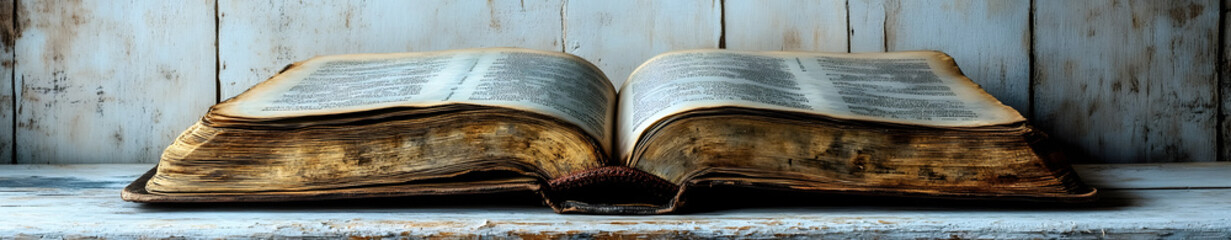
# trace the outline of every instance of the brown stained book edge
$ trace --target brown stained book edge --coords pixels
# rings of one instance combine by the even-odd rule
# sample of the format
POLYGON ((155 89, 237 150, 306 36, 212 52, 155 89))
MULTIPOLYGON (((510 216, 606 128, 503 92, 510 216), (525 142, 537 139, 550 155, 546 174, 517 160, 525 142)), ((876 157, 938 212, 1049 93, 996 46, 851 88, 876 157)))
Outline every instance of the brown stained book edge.
POLYGON ((208 195, 160 195, 147 192, 143 186, 156 174, 156 166, 123 189, 121 196, 125 201, 144 203, 198 203, 221 202, 273 202, 326 200, 391 197, 454 195, 530 191, 537 192, 544 198, 544 202, 558 213, 624 214, 660 214, 674 212, 685 205, 686 193, 688 189, 711 187, 723 185, 759 189, 808 193, 833 193, 849 195, 929 198, 938 199, 981 200, 1004 200, 1046 202, 1079 203, 1091 202, 1098 199, 1097 189, 1091 188, 1089 193, 1075 194, 1037 195, 1008 195, 992 193, 925 193, 855 190, 825 189, 808 189, 797 186, 729 181, 694 180, 685 185, 679 187, 674 197, 666 205, 638 207, 595 205, 570 201, 566 199, 554 199, 543 189, 541 184, 525 183, 501 184, 492 186, 457 188, 436 188, 430 189, 401 186, 318 191, 317 193, 299 194, 208 195))
MULTIPOLYGON (((517 183, 509 183, 472 187, 415 187, 414 184, 364 187, 296 192, 266 192, 246 194, 231 193, 223 195, 211 195, 207 192, 196 195, 164 195, 151 193, 145 190, 145 185, 156 173, 157 165, 125 188, 120 196, 126 201, 152 203, 227 202, 273 202, 416 196, 474 194, 522 191, 534 191, 539 193, 547 204, 558 212, 604 213, 611 214, 650 214, 671 212, 684 205, 687 189, 698 187, 733 186, 760 189, 814 193, 833 193, 855 195, 977 200, 1005 200, 1078 203, 1097 200, 1097 190, 1091 187, 1084 193, 1050 194, 1037 194, 1021 193, 1017 194, 964 192, 915 192, 890 189, 853 189, 817 187, 804 184, 776 184, 726 180, 708 180, 694 177, 682 186, 677 186, 659 178, 626 166, 611 166, 582 171, 545 182, 541 181, 517 183), (675 192, 674 197, 665 205, 654 207, 644 207, 629 211, 606 205, 592 205, 553 197, 548 192, 557 187, 570 188, 585 187, 587 180, 612 179, 643 183, 650 189, 675 192)), ((1060 166, 1048 164, 1050 168, 1063 169, 1063 176, 1056 176, 1061 179, 1068 178, 1083 185, 1070 166, 1062 160, 1060 166)))
MULTIPOLYGON (((743 186, 752 188, 865 195, 897 196, 958 199, 996 199, 1050 202, 1091 202, 1098 199, 1098 190, 1084 183, 1073 168, 1065 155, 1049 142, 1046 135, 1027 121, 997 126, 1025 129, 1027 138, 1035 137, 1027 142, 1043 161, 1044 166, 1054 174, 1059 173, 1055 176, 1056 180, 1066 184, 1075 184, 1076 189, 1087 190, 1080 193, 1050 194, 1041 193, 1025 194, 1008 194, 992 192, 914 192, 901 189, 852 190, 811 186, 807 184, 773 184, 746 182, 727 184, 712 184, 700 177, 706 173, 695 173, 680 186, 681 193, 686 188, 704 185, 720 185, 743 186), (1052 153, 1057 153, 1061 156, 1058 160, 1052 153)), ((770 116, 780 119, 784 119, 838 123, 857 123, 862 122, 828 117, 823 115, 795 114, 791 112, 765 109, 725 106, 718 106, 695 109, 670 115, 659 119, 638 137, 638 143, 645 142, 659 130, 677 121, 698 116, 719 115, 736 115, 740 114, 762 116, 770 116)), ((876 122, 871 124, 888 128, 952 130, 973 130, 966 128, 933 127, 905 124, 876 122)), ((642 155, 643 148, 633 148, 632 156, 642 155)), ((637 165, 631 156, 625 162, 629 165, 637 165)))
POLYGON ((146 183, 155 175, 157 170, 156 166, 124 188, 121 194, 121 198, 126 201, 144 203, 187 203, 230 202, 274 202, 297 201, 333 200, 344 199, 425 196, 432 196, 497 193, 525 191, 537 191, 541 190, 541 184, 533 183, 508 183, 484 186, 443 188, 418 188, 413 185, 402 185, 337 189, 328 190, 306 191, 294 193, 254 193, 239 195, 211 195, 205 192, 198 195, 164 195, 151 193, 145 190, 146 183))
POLYGON ((847 189, 827 188, 781 184, 776 184, 719 180, 693 180, 688 185, 689 187, 682 188, 681 192, 691 187, 701 187, 730 186, 757 189, 805 193, 836 194, 858 196, 874 196, 961 200, 1023 201, 1032 202, 1086 203, 1096 201, 1099 197, 1097 189, 1091 187, 1089 192, 1081 193, 1043 194, 1036 193, 1030 194, 1008 194, 991 192, 987 193, 971 192, 920 192, 880 189, 861 189, 851 188, 847 189))

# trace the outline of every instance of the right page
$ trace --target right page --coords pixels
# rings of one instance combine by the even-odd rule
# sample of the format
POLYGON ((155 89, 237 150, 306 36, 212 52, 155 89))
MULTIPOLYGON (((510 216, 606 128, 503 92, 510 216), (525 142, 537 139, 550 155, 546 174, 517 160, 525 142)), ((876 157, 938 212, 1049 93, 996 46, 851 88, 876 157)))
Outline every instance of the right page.
POLYGON ((722 50, 693 50, 662 54, 646 62, 634 72, 621 88, 619 99, 617 157, 628 164, 637 141, 656 122, 674 114, 699 109, 731 106, 807 113, 842 119, 948 128, 970 128, 1019 123, 1025 120, 1017 111, 1003 104, 960 73, 952 58, 942 52, 928 51, 881 53, 859 53, 749 52, 722 50))

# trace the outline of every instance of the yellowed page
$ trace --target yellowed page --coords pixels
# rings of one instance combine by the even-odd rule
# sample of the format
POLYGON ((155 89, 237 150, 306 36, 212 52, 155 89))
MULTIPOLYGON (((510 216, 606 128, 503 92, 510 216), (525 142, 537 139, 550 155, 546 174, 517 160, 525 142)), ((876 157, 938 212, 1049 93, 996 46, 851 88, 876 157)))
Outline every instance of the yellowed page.
POLYGON ((639 67, 622 86, 619 106, 618 149, 621 158, 627 162, 638 137, 659 119, 673 114, 701 108, 732 106, 809 113, 841 119, 861 120, 938 127, 974 127, 1004 124, 1025 121, 1018 112, 1002 104, 960 73, 950 57, 942 53, 929 51, 861 54, 794 52, 748 52, 721 50, 690 50, 659 55, 639 67))
POLYGON ((518 109, 552 116, 577 125, 600 141, 604 149, 610 149, 614 117, 615 90, 603 74, 593 65, 575 56, 557 52, 510 48, 490 48, 416 53, 366 54, 323 56, 298 63, 292 68, 217 106, 214 113, 235 118, 265 119, 334 114, 394 107, 425 107, 459 103, 496 106, 518 109))

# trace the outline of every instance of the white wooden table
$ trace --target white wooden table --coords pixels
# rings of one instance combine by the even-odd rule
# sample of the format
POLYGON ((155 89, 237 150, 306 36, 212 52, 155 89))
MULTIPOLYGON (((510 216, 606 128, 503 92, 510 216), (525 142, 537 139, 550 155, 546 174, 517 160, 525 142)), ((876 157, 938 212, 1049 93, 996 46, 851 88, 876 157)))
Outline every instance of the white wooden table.
POLYGON ((510 196, 455 200, 423 199, 367 200, 282 204, 172 205, 144 205, 119 200, 120 189, 152 166, 133 164, 93 165, 0 165, 0 239, 17 238, 286 238, 447 238, 480 236, 498 238, 571 238, 636 237, 661 238, 700 237, 771 238, 791 237, 806 238, 1122 238, 1231 239, 1231 163, 1188 163, 1184 164, 1088 165, 1077 166, 1082 178, 1105 194, 1099 203, 1082 206, 1045 206, 1030 204, 926 202, 920 204, 909 198, 890 201, 837 201, 806 205, 741 207, 709 210, 680 215, 626 216, 559 215, 527 198, 504 203, 510 196))

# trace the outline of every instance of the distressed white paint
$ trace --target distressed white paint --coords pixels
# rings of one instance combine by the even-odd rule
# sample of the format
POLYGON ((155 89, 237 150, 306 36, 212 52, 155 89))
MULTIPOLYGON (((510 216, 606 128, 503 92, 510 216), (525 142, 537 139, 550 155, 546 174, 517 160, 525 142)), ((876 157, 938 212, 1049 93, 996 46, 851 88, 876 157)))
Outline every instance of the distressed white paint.
POLYGON ((15 115, 13 89, 14 47, 14 42, 17 37, 16 27, 12 13, 14 13, 14 2, 17 0, 0 0, 0 164, 13 163, 14 127, 13 119, 15 115))
POLYGON ((1110 1, 1063 1, 1041 0, 1036 3, 1034 91, 1035 122, 1057 139, 1100 162, 1137 162, 1214 161, 1220 146, 1216 146, 1216 125, 1217 103, 1214 97, 1217 88, 1215 72, 1219 10, 1219 1, 1110 1))
MULTIPOLYGON (((508 46, 564 51, 580 55, 599 65, 618 87, 635 67, 654 55, 671 50, 717 47, 723 28, 728 49, 844 51, 848 44, 852 52, 934 49, 952 53, 967 74, 999 99, 1025 113, 1038 112, 1030 119, 1071 148, 1099 162, 1231 161, 1231 77, 1214 75, 1218 45, 1217 38, 1221 4, 1215 1, 1168 2, 1103 0, 1074 2, 1039 0, 1031 17, 1029 0, 991 1, 901 1, 885 0, 805 1, 696 0, 670 1, 497 0, 491 1, 236 1, 192 1, 172 3, 137 2, 22 1, 18 17, 22 31, 16 45, 0 49, 0 63, 14 57, 16 65, 0 65, 0 164, 15 155, 21 163, 151 162, 174 136, 202 114, 215 95, 215 68, 222 99, 236 95, 290 63, 317 55, 370 52, 423 51, 475 47, 508 46), (1036 57, 1034 103, 1030 102, 1031 53, 1036 57), (1027 24, 1032 16, 1036 22, 1032 37, 1027 24), (221 23, 214 33, 215 16, 221 23)), ((13 12, 13 0, 0 0, 0 13, 13 12)), ((0 16, 0 24, 12 18, 0 16)))
POLYGON ((689 0, 669 1, 631 0, 629 1, 570 1, 566 2, 565 52, 580 56, 600 67, 618 89, 633 70, 643 62, 654 56, 667 51, 703 48, 717 48, 721 29, 721 0, 689 0))
POLYGON ((21 33, 16 45, 17 131, 17 160, 21 163, 85 163, 156 162, 164 147, 185 128, 198 119, 215 100, 213 1, 205 0, 179 2, 159 1, 20 1, 18 12, 21 33))
POLYGON ((849 28, 848 30, 850 42, 850 52, 881 52, 886 51, 885 30, 887 17, 887 13, 885 7, 885 1, 881 0, 848 0, 849 28))
POLYGON ((847 19, 846 1, 834 0, 817 1, 807 0, 773 1, 741 0, 727 0, 722 3, 726 5, 724 9, 725 27, 725 48, 734 50, 785 51, 802 51, 847 52, 848 48, 847 19))
POLYGON ((1030 61, 1029 0, 986 1, 970 0, 897 1, 893 0, 850 0, 852 52, 926 50, 938 50, 952 55, 965 74, 999 100, 1025 114, 1029 114, 1030 61))
MULTIPOLYGON (((1231 236, 1231 175, 1219 174, 1231 171, 1231 163, 1199 165, 1201 169, 1215 170, 1193 172, 1189 165, 1142 165, 1077 167, 1082 175, 1103 189, 1134 189, 1104 191, 1103 202, 1077 206, 1004 205, 959 203, 860 202, 838 201, 809 206, 751 207, 673 215, 644 216, 560 215, 543 206, 510 204, 470 205, 437 202, 431 205, 418 204, 412 199, 393 201, 362 200, 311 204, 148 205, 120 201, 118 190, 152 165, 0 165, 0 226, 0 238, 219 238, 335 238, 358 237, 392 238, 473 237, 505 238, 606 237, 629 238, 886 238, 890 239, 941 238, 1020 238, 1205 239, 1224 239, 1231 236), (1102 180, 1103 173, 1131 173, 1141 181, 1102 180), (1176 182, 1167 179, 1188 179, 1199 174, 1203 182, 1176 182), (1206 187, 1210 183, 1222 183, 1211 189, 1182 190, 1190 186, 1206 187), (1135 185, 1163 181, 1174 185, 1135 185)), ((506 203, 509 199, 483 199, 476 196, 468 201, 506 203)))
POLYGON ((219 43, 218 56, 221 61, 220 75, 222 99, 232 97, 274 74, 288 64, 320 55, 360 53, 424 51, 482 47, 519 47, 557 51, 561 50, 562 16, 562 0, 484 1, 265 1, 220 0, 218 7, 219 25, 219 43))

